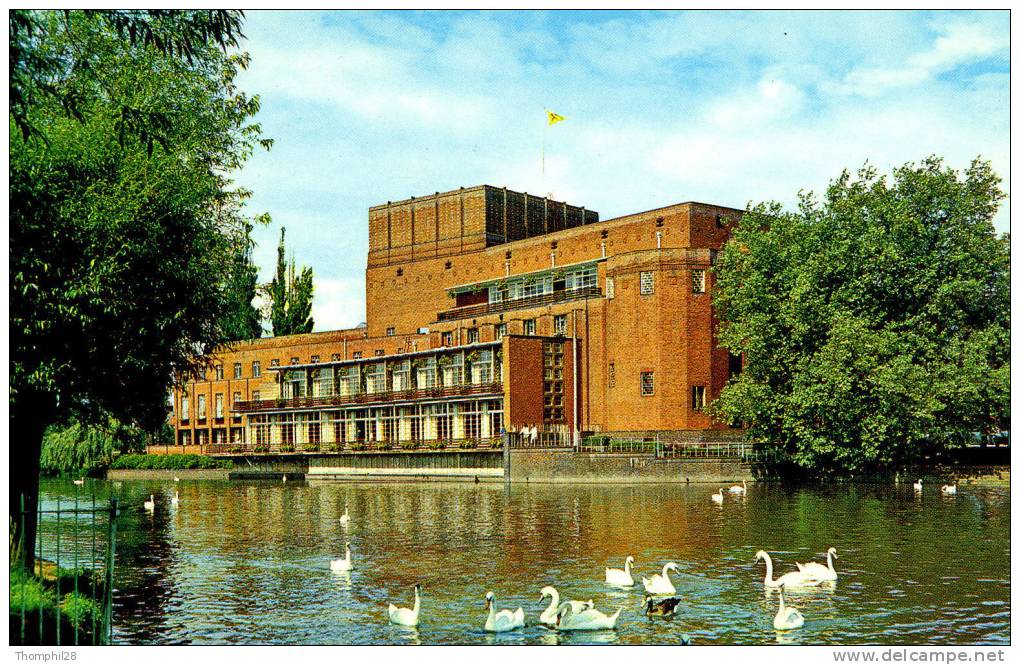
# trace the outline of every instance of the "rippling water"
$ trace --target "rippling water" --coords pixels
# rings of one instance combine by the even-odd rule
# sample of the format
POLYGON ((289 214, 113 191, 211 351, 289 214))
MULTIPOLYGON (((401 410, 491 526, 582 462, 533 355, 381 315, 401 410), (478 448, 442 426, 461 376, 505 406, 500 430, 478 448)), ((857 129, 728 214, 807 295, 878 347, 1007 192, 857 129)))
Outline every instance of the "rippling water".
POLYGON ((173 483, 139 481, 85 486, 49 481, 42 488, 48 496, 72 497, 76 491, 119 494, 126 512, 119 522, 115 601, 115 640, 135 644, 676 644, 685 633, 697 644, 1005 644, 1009 642, 1009 488, 960 488, 958 496, 946 498, 932 491, 916 499, 910 486, 838 485, 812 489, 752 484, 746 498, 727 498, 722 507, 710 503, 708 486, 558 486, 434 483, 331 484, 181 481, 179 507, 170 506, 173 483), (763 590, 764 565, 752 562, 758 548, 772 553, 777 576, 794 568, 794 561, 823 560, 827 547, 837 546, 839 579, 834 587, 787 594, 806 619, 803 629, 779 634, 771 628, 779 597, 763 590), (642 614, 640 583, 631 590, 613 590, 604 584, 604 566, 622 567, 626 555, 636 556, 635 578, 661 570, 664 563, 675 560, 681 571, 673 579, 683 603, 675 620, 648 619, 642 614), (538 626, 540 588, 554 584, 565 599, 591 600, 606 613, 624 606, 616 631, 562 634, 538 626), (496 636, 484 633, 484 595, 491 589, 500 608, 524 607, 530 625, 526 629, 496 636), (410 607, 415 582, 423 586, 421 625, 417 630, 387 625, 387 603, 410 607), (351 542, 356 569, 348 574, 330 572, 328 560, 341 557, 345 542, 351 542), (141 502, 155 492, 156 514, 145 515, 141 502), (347 529, 337 520, 347 506, 352 519, 347 529))

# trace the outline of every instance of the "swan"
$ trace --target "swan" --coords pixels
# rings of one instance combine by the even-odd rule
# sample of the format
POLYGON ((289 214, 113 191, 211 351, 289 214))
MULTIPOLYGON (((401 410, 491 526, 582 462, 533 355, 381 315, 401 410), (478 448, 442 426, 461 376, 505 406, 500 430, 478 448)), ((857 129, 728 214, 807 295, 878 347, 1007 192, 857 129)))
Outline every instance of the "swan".
POLYGON ((719 505, 723 505, 723 490, 724 489, 720 488, 718 494, 711 494, 711 500, 719 505))
POLYGON ((642 577, 642 582, 647 593, 651 595, 675 595, 676 589, 669 577, 669 570, 679 572, 678 564, 671 562, 664 565, 661 574, 654 574, 650 579, 642 577))
MULTIPOLYGON (((491 592, 487 592, 485 599, 487 608, 489 612, 484 627, 485 631, 492 632, 505 632, 525 627, 525 618, 523 609, 519 607, 516 611, 504 610, 497 612, 495 608, 495 595, 491 592)), ((568 603, 563 607, 570 607, 568 603)))
POLYGON ((349 543, 345 547, 346 556, 347 557, 335 560, 331 560, 330 565, 331 570, 336 571, 349 571, 353 568, 351 556, 351 549, 349 543))
POLYGON ((155 507, 154 495, 150 495, 149 500, 145 501, 143 505, 146 511, 153 512, 155 507))
MULTIPOLYGON (((555 625, 557 621, 557 613, 560 606, 560 599, 557 590, 551 586, 546 586, 541 590, 540 601, 551 596, 551 603, 547 608, 540 616, 540 622, 547 625, 555 625)), ((586 602, 570 600, 572 601, 564 601, 571 606, 574 612, 581 612, 587 609, 593 609, 593 601, 590 600, 586 602)))
POLYGON ((634 585, 634 580, 631 571, 631 567, 634 562, 634 556, 627 556, 625 563, 624 569, 617 569, 606 567, 605 572, 605 580, 607 584, 624 587, 630 587, 634 585))
POLYGON ((562 605, 557 614, 556 626, 560 631, 609 630, 615 629, 616 623, 622 611, 623 607, 618 608, 616 612, 611 615, 606 614, 593 608, 587 609, 576 613, 570 603, 562 605))
POLYGON ((922 484, 922 479, 918 479, 913 485, 914 491, 919 493, 923 491, 922 484))
POLYGON ((285 483, 287 482, 287 476, 288 475, 284 474, 282 476, 282 482, 285 483))
POLYGON ((180 479, 177 475, 173 476, 173 480, 176 484, 177 483, 181 480, 180 479))
POLYGON ((84 485, 84 478, 82 477, 83 478, 73 480, 74 485, 80 486, 84 485))
POLYGON ((345 504, 345 510, 343 515, 339 519, 340 524, 343 526, 349 526, 350 518, 347 507, 345 504))
POLYGON ((730 487, 728 491, 735 494, 746 494, 747 490, 746 485, 746 481, 742 481, 742 485, 735 485, 730 487))
POLYGON ((796 563, 800 572, 806 574, 823 581, 835 581, 838 577, 833 565, 833 559, 839 558, 834 547, 830 547, 827 551, 827 566, 821 564, 816 562, 811 562, 804 564, 796 563))
POLYGON ((179 504, 179 494, 177 490, 176 489, 174 495, 171 499, 171 504, 175 506, 179 504))
POLYGON ((804 617, 797 609, 785 606, 784 591, 784 584, 779 584, 780 602, 779 609, 773 621, 773 625, 776 630, 791 630, 799 628, 804 625, 804 617))
MULTIPOLYGON (((414 603, 412 609, 400 608, 391 603, 388 608, 389 623, 407 626, 417 626, 419 622, 420 606, 420 585, 415 585, 414 590, 414 603)), ((348 559, 349 557, 349 545, 348 547, 348 559)))
POLYGON ((943 485, 941 489, 942 493, 948 495, 955 495, 957 492, 957 487, 955 483, 952 485, 943 485))
POLYGON ((777 588, 785 585, 786 587, 815 586, 822 581, 800 571, 795 571, 787 573, 775 580, 772 579, 773 567, 772 561, 770 555, 764 551, 757 551, 755 558, 755 562, 764 558, 766 565, 766 570, 764 582, 766 588, 777 588))
POLYGON ((674 616, 681 599, 677 597, 672 597, 656 599, 646 594, 644 598, 645 614, 648 616, 674 616))

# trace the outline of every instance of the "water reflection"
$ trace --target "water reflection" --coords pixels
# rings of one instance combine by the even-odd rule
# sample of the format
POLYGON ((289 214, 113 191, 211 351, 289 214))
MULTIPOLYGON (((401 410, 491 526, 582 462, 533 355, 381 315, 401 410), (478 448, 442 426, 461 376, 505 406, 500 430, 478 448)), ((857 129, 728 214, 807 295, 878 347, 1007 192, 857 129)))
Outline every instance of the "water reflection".
MULTIPOLYGON (((752 485, 741 499, 727 493, 723 507, 713 506, 708 496, 718 488, 699 486, 505 486, 501 484, 377 484, 184 482, 179 483, 180 505, 171 507, 172 482, 95 483, 95 490, 120 496, 125 510, 120 522, 115 603, 116 639, 126 643, 445 644, 678 644, 686 633, 698 644, 841 643, 1006 643, 1009 639, 1009 489, 962 488, 954 500, 926 493, 917 499, 909 486, 836 486, 814 489, 752 485), (795 569, 794 561, 821 561, 828 546, 837 546, 839 582, 818 589, 791 592, 788 600, 806 616, 805 627, 778 637, 771 628, 779 596, 762 591, 763 566, 754 564, 754 552, 763 548, 773 554, 777 575, 795 569), (536 592, 551 583, 567 598, 591 598, 602 612, 625 606, 616 631, 562 634, 535 625, 544 606, 536 592), (650 620, 643 616, 641 582, 629 591, 604 585, 605 566, 618 567, 629 553, 635 556, 634 578, 648 577, 675 560, 681 572, 672 576, 682 603, 674 621, 650 620), (498 636, 484 634, 484 593, 492 590, 503 607, 523 606, 531 626, 498 636), (388 603, 405 606, 416 583, 422 584, 422 624, 416 631, 387 624, 388 603), (351 542, 355 569, 348 573, 333 572, 328 566, 351 542), (141 501, 155 493, 156 511, 146 516, 141 501), (947 523, 964 538, 941 538, 947 523), (346 529, 338 521, 346 506, 352 519, 346 529)), ((47 496, 74 497, 70 483, 46 482, 47 496)))

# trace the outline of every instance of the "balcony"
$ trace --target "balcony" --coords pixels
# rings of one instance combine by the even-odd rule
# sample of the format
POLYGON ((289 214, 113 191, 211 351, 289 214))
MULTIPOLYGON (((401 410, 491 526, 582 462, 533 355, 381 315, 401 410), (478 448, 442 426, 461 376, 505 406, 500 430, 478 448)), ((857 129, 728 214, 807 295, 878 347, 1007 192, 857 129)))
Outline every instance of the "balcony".
POLYGON ((578 289, 555 291, 551 293, 542 295, 461 307, 439 312, 437 318, 439 322, 475 317, 512 310, 538 307, 563 302, 591 298, 598 298, 602 296, 602 288, 594 287, 586 287, 578 289))
POLYGON ((285 409, 313 408, 355 405, 370 405, 426 399, 438 399, 462 396, 485 395, 503 395, 503 383, 493 382, 480 384, 468 384, 412 390, 369 393, 342 396, 338 395, 311 397, 303 397, 235 402, 233 408, 234 413, 247 413, 285 409))
POLYGON ((431 440, 320 442, 263 443, 259 444, 237 442, 205 445, 202 449, 206 455, 312 455, 334 453, 410 453, 483 451, 503 449, 502 437, 497 436, 484 438, 431 440))

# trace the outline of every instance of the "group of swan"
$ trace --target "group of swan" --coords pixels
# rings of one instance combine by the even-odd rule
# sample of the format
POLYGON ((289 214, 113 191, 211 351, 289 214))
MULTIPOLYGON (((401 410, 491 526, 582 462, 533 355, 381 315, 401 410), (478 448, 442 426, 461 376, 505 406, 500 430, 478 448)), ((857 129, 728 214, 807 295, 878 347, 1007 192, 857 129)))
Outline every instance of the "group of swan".
MULTIPOLYGON (((951 485, 947 484, 941 486, 941 493, 948 495, 955 495, 957 492, 957 486, 955 482, 951 485)), ((913 485, 914 491, 919 494, 923 492, 923 479, 918 479, 913 485)))
MULTIPOLYGON (((661 573, 654 574, 649 578, 642 577, 641 580, 646 592, 651 595, 673 595, 676 590, 669 577, 669 571, 679 571, 678 565, 672 561, 664 565, 661 573)), ((605 580, 607 584, 619 587, 632 587, 635 583, 631 571, 631 567, 634 562, 634 556, 626 556, 624 569, 605 568, 605 580)))
MULTIPOLYGON (((746 481, 741 481, 741 485, 734 485, 728 488, 728 492, 732 494, 742 495, 746 495, 747 491, 746 481)), ((723 488, 720 488, 718 493, 711 494, 711 500, 717 504, 722 505, 724 496, 724 492, 723 488)))
POLYGON ((780 598, 779 609, 772 624, 776 630, 791 630, 799 628, 804 625, 804 616, 796 609, 785 605, 785 592, 786 588, 809 587, 815 587, 825 582, 834 582, 839 578, 832 561, 838 558, 835 547, 830 547, 826 554, 827 562, 826 566, 816 562, 811 562, 804 564, 796 563, 798 570, 787 573, 776 579, 772 579, 773 565, 770 555, 764 551, 757 551, 755 558, 755 562, 764 559, 766 566, 766 572, 764 582, 765 588, 774 588, 779 590, 780 598))
MULTIPOLYGON (((149 499, 143 502, 143 507, 145 511, 151 513, 155 511, 155 506, 154 495, 151 493, 149 499)), ((171 506, 178 506, 180 502, 179 492, 175 490, 174 494, 171 498, 171 506)))

